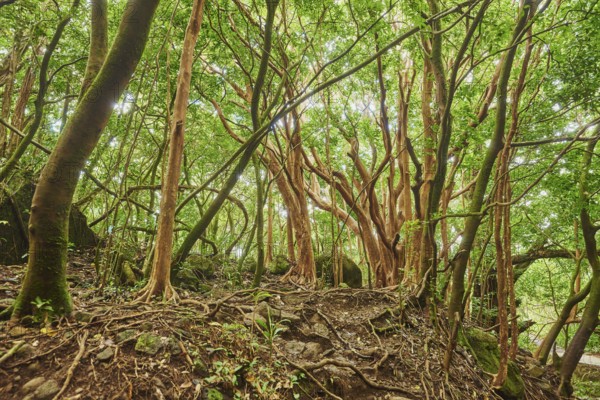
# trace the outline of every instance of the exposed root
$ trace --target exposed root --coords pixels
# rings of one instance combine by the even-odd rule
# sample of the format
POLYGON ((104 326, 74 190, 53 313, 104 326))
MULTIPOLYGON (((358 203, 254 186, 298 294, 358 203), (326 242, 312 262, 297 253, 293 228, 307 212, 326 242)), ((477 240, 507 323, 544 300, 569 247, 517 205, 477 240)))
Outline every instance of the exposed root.
POLYGON ((144 288, 138 292, 138 297, 132 303, 148 303, 152 302, 155 298, 159 298, 163 300, 162 301, 171 303, 176 305, 179 301, 179 296, 169 281, 164 284, 160 284, 154 279, 150 279, 144 288))
POLYGON ((295 286, 305 290, 312 290, 316 288, 316 276, 307 276, 300 271, 297 265, 293 265, 287 273, 281 277, 280 282, 293 284, 295 286))
POLYGON ((68 370, 67 375, 63 384, 59 392, 54 396, 53 400, 58 400, 66 390, 73 376, 75 370, 85 351, 86 343, 87 338, 89 334, 89 331, 85 330, 81 338, 78 339, 79 346, 79 350, 76 356, 68 370))
POLYGON ((410 396, 411 399, 418 399, 419 397, 415 395, 411 392, 406 389, 400 387, 388 385, 376 382, 371 380, 365 376, 363 372, 354 365, 348 362, 332 359, 326 359, 314 364, 307 364, 301 365, 302 368, 309 371, 321 368, 327 365, 332 365, 344 368, 348 368, 354 371, 365 384, 373 388, 380 390, 394 391, 395 392, 401 393, 405 396, 410 396))

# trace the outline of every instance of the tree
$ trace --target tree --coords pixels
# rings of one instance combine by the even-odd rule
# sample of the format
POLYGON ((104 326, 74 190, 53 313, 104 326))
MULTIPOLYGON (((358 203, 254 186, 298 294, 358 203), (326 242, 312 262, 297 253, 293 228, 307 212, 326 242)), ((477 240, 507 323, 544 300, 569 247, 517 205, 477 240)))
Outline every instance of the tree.
POLYGON ((177 87, 173 113, 171 120, 168 165, 163 182, 157 235, 151 276, 145 288, 141 290, 138 300, 149 301, 152 297, 157 295, 167 300, 177 301, 177 296, 170 283, 171 259, 177 196, 179 189, 179 181, 183 156, 186 112, 188 105, 194 57, 193 53, 201 27, 204 5, 204 0, 194 0, 192 12, 187 26, 180 63, 177 87))
POLYGON ((67 123, 41 174, 33 199, 29 224, 29 261, 21 290, 14 304, 13 319, 18 319, 33 312, 32 302, 37 297, 49 301, 56 314, 69 314, 72 309, 72 302, 67 289, 66 272, 66 262, 68 239, 68 225, 71 203, 80 175, 85 163, 95 146, 114 109, 114 102, 120 97, 134 72, 145 46, 154 14, 160 0, 129 0, 113 44, 100 71, 67 123))
MULTIPOLYGON (((579 186, 579 192, 581 208, 580 215, 582 232, 588 261, 592 270, 592 274, 589 292, 589 297, 586 303, 579 327, 563 357, 560 369, 561 380, 559 389, 560 395, 569 396, 573 393, 571 381, 574 372, 590 338, 599 324, 600 302, 600 256, 597 249, 597 243, 595 237, 598 227, 594 225, 590 213, 590 192, 589 179, 591 163, 595 147, 599 140, 597 137, 588 143, 583 156, 579 186)), ((600 129, 596 129, 596 134, 600 133, 600 129)))

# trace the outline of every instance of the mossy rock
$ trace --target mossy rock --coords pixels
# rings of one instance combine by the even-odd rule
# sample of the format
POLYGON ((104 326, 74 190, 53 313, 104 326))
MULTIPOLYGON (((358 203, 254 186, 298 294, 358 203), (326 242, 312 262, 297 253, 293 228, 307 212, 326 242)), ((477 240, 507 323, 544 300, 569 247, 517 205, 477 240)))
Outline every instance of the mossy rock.
MULTIPOLYGON (((28 225, 32 200, 35 189, 35 185, 31 182, 27 182, 15 190, 8 189, 12 194, 9 199, 5 192, 0 191, 0 221, 4 221, 0 226, 0 264, 6 265, 23 263, 27 261, 27 254, 29 250, 28 239, 28 225)), ((95 247, 100 240, 87 224, 86 216, 72 205, 69 216, 69 241, 76 249, 87 249, 95 247)))
POLYGON ((271 274, 278 275, 283 275, 288 272, 291 266, 290 263, 285 255, 277 254, 269 264, 269 270, 271 274))
MULTIPOLYGON (((464 347, 473 355, 476 360, 478 365, 486 372, 490 374, 496 374, 498 371, 500 354, 496 337, 479 329, 471 328, 465 328, 459 337, 459 344, 464 347)), ((515 363, 509 360, 507 377, 503 385, 498 391, 503 398, 509 400, 520 400, 525 399, 525 386, 519 369, 515 363)))
POLYGON ((191 254, 183 263, 173 268, 171 278, 174 284, 178 287, 194 291, 204 291, 205 281, 214 277, 218 265, 216 260, 212 257, 208 257, 200 254, 191 254))
POLYGON ((249 257, 244 260, 244 261, 242 265, 242 271, 245 272, 254 273, 258 264, 256 259, 254 259, 249 257))
MULTIPOLYGON (((346 255, 343 255, 342 268, 342 285, 346 285, 351 288, 362 288, 362 272, 356 263, 346 255)), ((333 285, 334 281, 333 276, 333 270, 332 255, 325 253, 316 257, 315 261, 317 274, 318 277, 323 276, 325 281, 328 285, 333 285)))
POLYGON ((163 345, 160 337, 157 336, 150 333, 144 333, 139 336, 134 349, 139 352, 151 355, 156 355, 163 345))
POLYGON ((183 264, 183 268, 187 268, 192 270, 196 274, 200 277, 206 279, 210 279, 214 277, 216 271, 217 265, 219 260, 214 257, 209 257, 199 254, 190 254, 183 264))
POLYGON ((223 394, 217 389, 213 388, 209 388, 206 393, 204 399, 209 400, 223 400, 224 398, 223 394))

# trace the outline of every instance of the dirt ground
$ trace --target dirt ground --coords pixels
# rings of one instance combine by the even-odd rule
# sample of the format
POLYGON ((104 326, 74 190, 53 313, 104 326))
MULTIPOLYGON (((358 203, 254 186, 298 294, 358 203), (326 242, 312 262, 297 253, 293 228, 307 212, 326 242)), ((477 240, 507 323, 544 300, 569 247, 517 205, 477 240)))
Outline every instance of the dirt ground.
MULTIPOLYGON (((0 329, 0 399, 184 399, 396 399, 499 399, 489 385, 491 376, 480 370, 467 352, 459 347, 448 374, 441 368, 449 330, 441 317, 435 325, 421 310, 408 306, 399 308, 403 301, 397 292, 389 290, 339 289, 308 291, 282 285, 273 279, 259 290, 229 290, 223 281, 210 281, 213 290, 203 295, 181 290, 179 304, 133 304, 131 292, 108 287, 100 294, 93 283, 95 271, 86 260, 74 258, 69 264, 68 273, 76 311, 72 318, 56 320, 42 303, 34 325, 29 327, 11 326, 3 321, 0 329)), ((527 399, 554 399, 555 375, 549 370, 537 378, 524 373, 527 399)), ((16 294, 24 270, 23 266, 2 266, 0 270, 0 303, 5 307, 16 294)), ((522 371, 528 370, 531 360, 524 351, 517 359, 522 371)))

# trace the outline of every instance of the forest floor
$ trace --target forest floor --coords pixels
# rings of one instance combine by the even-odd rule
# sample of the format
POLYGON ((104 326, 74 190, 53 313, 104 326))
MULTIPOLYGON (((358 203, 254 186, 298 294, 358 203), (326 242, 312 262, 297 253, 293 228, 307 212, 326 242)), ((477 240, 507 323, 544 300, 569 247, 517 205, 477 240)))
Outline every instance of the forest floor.
MULTIPOLYGON (((424 399, 500 399, 490 387, 490 376, 478 368, 473 358, 459 346, 448 374, 442 368, 448 329, 441 317, 435 330, 423 311, 412 307, 397 308, 403 302, 396 290, 338 289, 307 291, 283 285, 273 279, 259 290, 226 290, 225 281, 212 281, 213 289, 207 295, 180 290, 180 304, 133 304, 131 292, 108 287, 100 295, 94 283, 95 271, 86 260, 75 258, 69 262, 68 274, 76 311, 72 318, 56 320, 41 302, 40 313, 31 327, 11 326, 4 322, 0 329, 0 399, 114 399, 363 399, 379 400, 424 399)), ((527 399, 555 399, 556 376, 551 369, 543 369, 531 377, 532 360, 525 351, 516 358, 525 383, 527 399)), ((16 294, 24 271, 23 266, 0 267, 0 304, 7 305, 16 294)))

